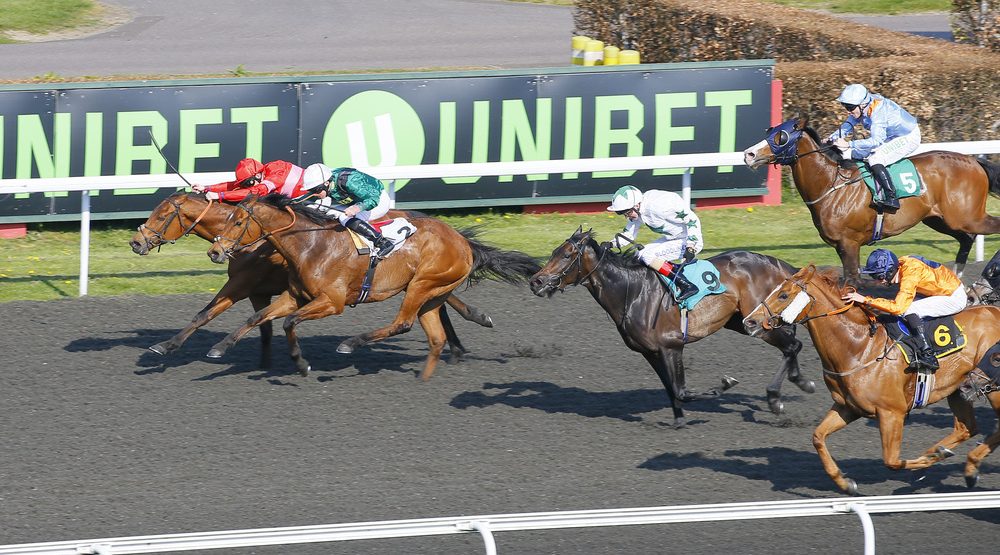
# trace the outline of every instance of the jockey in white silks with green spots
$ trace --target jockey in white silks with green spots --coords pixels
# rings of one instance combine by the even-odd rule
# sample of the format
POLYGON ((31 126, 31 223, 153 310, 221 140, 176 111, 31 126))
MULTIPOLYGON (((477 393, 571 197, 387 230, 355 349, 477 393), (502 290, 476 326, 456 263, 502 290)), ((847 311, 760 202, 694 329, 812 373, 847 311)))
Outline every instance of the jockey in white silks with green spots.
POLYGON ((308 190, 317 200, 311 202, 308 206, 337 217, 341 224, 372 242, 378 258, 383 258, 389 254, 394 246, 393 242, 386 238, 367 222, 384 217, 392 204, 382 184, 377 178, 352 168, 341 168, 331 169, 320 162, 307 167, 303 175, 302 188, 308 190))
MULTIPOLYGON (((625 186, 616 191, 607 210, 626 217, 628 221, 621 234, 634 241, 643 224, 662 236, 638 251, 638 258, 649 267, 674 281, 678 288, 677 301, 683 301, 697 293, 698 289, 679 272, 681 266, 670 262, 683 257, 685 263, 692 261, 704 246, 700 220, 680 195, 672 192, 652 189, 644 193, 632 186, 625 186)), ((616 236, 611 245, 621 248, 626 241, 616 236)))

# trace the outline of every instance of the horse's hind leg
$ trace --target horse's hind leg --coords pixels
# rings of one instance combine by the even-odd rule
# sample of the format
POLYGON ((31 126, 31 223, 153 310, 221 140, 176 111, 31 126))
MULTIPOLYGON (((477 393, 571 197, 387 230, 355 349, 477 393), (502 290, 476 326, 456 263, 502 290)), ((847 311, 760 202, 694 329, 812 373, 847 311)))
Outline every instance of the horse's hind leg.
POLYGON ((783 362, 781 367, 766 388, 768 406, 773 413, 780 414, 785 410, 781 397, 781 388, 783 380, 787 375, 788 380, 794 383, 803 391, 809 393, 815 393, 815 382, 802 377, 797 360, 797 355, 802 347, 802 343, 794 335, 794 331, 790 332, 783 328, 769 330, 761 335, 761 338, 767 343, 777 348, 782 352, 783 362))
POLYGON ((940 218, 936 217, 925 219, 923 223, 932 229, 938 232, 952 237, 958 241, 959 245, 959 249, 956 255, 954 271, 961 278, 974 242, 974 235, 953 228, 948 225, 940 218))
POLYGON ((342 313, 345 307, 343 300, 337 301, 332 301, 324 295, 307 303, 287 316, 283 325, 289 347, 290 355, 294 362, 300 375, 307 376, 312 367, 307 359, 303 358, 295 327, 304 321, 320 319, 328 316, 342 313))
MULTIPOLYGON (((259 365, 260 369, 267 370, 271 368, 273 327, 272 321, 269 320, 260 324, 259 328, 261 336, 261 349, 259 365)), ((268 295, 251 295, 249 299, 254 309, 255 313, 263 309, 270 304, 272 296, 268 295)))
POLYGON ((464 355, 467 351, 462 344, 458 337, 447 311, 446 306, 440 307, 440 322, 446 337, 450 352, 450 356, 448 360, 448 364, 454 364, 460 362, 464 355))
POLYGON ((918 458, 910 460, 904 460, 900 462, 900 468, 915 470, 926 468, 947 458, 954 455, 953 449, 976 433, 976 424, 972 405, 961 397, 960 392, 956 391, 946 398, 954 416, 953 428, 952 432, 929 448, 918 458))
MULTIPOLYGON (((969 452, 964 471, 964 476, 968 487, 974 487, 978 482, 980 473, 979 468, 983 460, 1000 445, 1000 428, 998 428, 978 445, 969 452)), ((998 420, 1000 420, 1000 391, 993 391, 986 396, 990 403, 998 420)))
POLYGON ((492 328, 493 324, 492 318, 477 308, 464 302, 452 293, 445 302, 454 309, 466 320, 479 324, 480 326, 492 328))
POLYGON ((442 324, 442 319, 441 317, 446 309, 442 306, 437 308, 423 312, 419 317, 419 321, 427 336, 430 349, 423 369, 419 377, 424 381, 428 381, 431 377, 435 369, 447 338, 447 334, 442 324))
POLYGON ((346 339, 336 348, 339 353, 348 354, 358 347, 371 342, 380 341, 392 336, 410 331, 419 313, 436 307, 445 301, 448 294, 464 280, 464 275, 462 279, 443 285, 432 287, 426 285, 427 280, 421 280, 422 283, 411 282, 395 319, 388 325, 378 329, 346 339))

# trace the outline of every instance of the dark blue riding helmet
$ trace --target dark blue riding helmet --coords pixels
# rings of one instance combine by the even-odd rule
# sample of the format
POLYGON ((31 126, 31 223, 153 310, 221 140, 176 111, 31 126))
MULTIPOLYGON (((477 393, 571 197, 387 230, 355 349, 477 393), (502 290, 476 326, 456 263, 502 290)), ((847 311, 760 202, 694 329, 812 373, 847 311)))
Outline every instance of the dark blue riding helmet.
POLYGON ((873 275, 871 276, 878 280, 888 280, 895 274, 898 269, 898 258, 892 251, 885 249, 876 249, 868 257, 865 267, 860 269, 860 273, 873 275))

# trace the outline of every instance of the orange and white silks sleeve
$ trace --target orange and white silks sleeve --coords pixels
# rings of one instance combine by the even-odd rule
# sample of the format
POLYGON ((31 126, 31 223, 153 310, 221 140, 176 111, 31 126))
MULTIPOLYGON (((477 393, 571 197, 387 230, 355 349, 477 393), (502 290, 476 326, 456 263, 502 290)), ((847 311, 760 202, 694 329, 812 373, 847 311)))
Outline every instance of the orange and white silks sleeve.
POLYGON ((887 299, 875 297, 865 297, 866 303, 875 308, 891 314, 901 315, 910 307, 917 293, 926 296, 951 296, 959 287, 963 287, 961 280, 949 269, 943 265, 936 268, 931 268, 919 259, 905 256, 899 259, 899 268, 900 278, 899 291, 894 299, 887 299))

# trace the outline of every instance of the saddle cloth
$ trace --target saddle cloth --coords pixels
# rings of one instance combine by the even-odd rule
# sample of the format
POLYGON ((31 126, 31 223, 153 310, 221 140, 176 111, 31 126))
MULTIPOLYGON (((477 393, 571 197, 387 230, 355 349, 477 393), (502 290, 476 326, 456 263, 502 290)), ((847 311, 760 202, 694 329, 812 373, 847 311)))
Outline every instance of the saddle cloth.
MULTIPOLYGON (((398 217, 390 220, 383 220, 369 223, 385 237, 393 243, 393 248, 386 257, 390 256, 394 253, 404 244, 406 240, 416 232, 416 227, 403 217, 398 217)), ((359 255, 373 255, 374 251, 372 243, 352 230, 347 229, 353 239, 356 248, 359 255)))
MULTIPOLYGON (((953 315, 925 320, 925 326, 928 342, 932 349, 936 358, 940 359, 948 355, 961 350, 966 346, 967 339, 963 329, 956 322, 953 315)), ((916 358, 917 346, 906 325, 901 317, 897 317, 885 324, 887 331, 908 364, 916 358)))
MULTIPOLYGON (((681 272, 690 282, 698 287, 698 293, 679 303, 680 309, 692 310, 700 300, 709 295, 720 294, 726 291, 726 287, 721 281, 719 272, 712 262, 705 260, 697 260, 682 266, 681 272)), ((678 293, 678 289, 671 279, 658 273, 657 274, 669 289, 675 300, 678 293)))
MULTIPOLYGON (((908 158, 904 159, 890 165, 886 168, 889 173, 896 192, 897 199, 921 195, 926 189, 914 165, 908 158)), ((872 193, 873 198, 877 198, 875 181, 864 162, 856 162, 857 165, 866 185, 872 193)))

